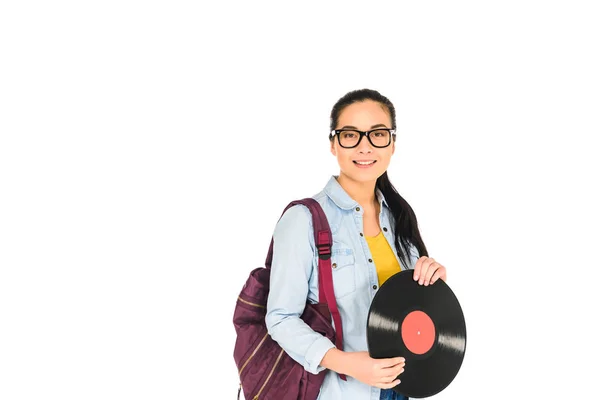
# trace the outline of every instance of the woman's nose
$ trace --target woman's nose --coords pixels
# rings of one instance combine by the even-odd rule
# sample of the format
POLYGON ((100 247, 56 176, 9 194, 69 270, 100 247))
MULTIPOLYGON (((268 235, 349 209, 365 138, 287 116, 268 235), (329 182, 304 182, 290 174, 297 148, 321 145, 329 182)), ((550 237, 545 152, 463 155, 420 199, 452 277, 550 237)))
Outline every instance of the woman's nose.
POLYGON ((372 152, 372 147, 369 141, 367 135, 363 136, 358 146, 358 151, 361 153, 368 153, 372 152))

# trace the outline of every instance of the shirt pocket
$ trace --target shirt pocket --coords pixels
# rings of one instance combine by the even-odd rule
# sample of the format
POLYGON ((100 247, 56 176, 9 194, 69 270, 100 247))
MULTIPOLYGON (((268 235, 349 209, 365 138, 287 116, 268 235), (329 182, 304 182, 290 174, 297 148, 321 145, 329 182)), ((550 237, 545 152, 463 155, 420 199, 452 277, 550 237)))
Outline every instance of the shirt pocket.
POLYGON ((332 272, 334 287, 335 297, 339 299, 344 297, 356 291, 356 272, 354 251, 349 248, 332 248, 332 272))

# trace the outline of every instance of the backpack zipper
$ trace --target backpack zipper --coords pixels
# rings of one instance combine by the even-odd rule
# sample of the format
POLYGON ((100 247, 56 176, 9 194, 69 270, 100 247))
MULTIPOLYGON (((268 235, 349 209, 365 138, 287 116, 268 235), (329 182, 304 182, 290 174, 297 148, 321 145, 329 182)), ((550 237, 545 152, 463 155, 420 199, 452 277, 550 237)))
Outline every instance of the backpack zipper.
POLYGON ((283 348, 280 352, 278 357, 271 371, 258 393, 254 396, 253 400, 258 400, 260 395, 269 381, 283 354, 284 351, 283 348))
POLYGON ((267 333, 256 347, 253 352, 244 363, 240 369, 239 374, 241 378, 241 376, 242 372, 249 362, 257 352, 262 345, 266 339, 268 335, 268 333, 267 333))
POLYGON ((264 308, 266 307, 263 305, 253 303, 243 299, 242 298, 238 296, 238 300, 239 300, 246 304, 257 307, 264 308))
MULTIPOLYGON (((268 332, 261 340, 260 342, 254 350, 253 352, 244 363, 240 369, 239 373, 240 379, 241 377, 242 372, 249 362, 257 352, 262 345, 266 339, 268 335, 268 332)), ((242 389, 242 384, 240 381, 238 392, 238 400, 239 400, 240 393, 242 389)))

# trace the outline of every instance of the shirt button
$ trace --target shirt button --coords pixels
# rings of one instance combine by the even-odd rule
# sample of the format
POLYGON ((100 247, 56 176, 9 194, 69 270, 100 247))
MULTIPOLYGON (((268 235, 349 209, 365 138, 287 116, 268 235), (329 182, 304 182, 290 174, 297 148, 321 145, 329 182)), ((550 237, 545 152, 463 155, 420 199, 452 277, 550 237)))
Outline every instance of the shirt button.
POLYGON ((376 290, 377 289, 377 285, 373 285, 373 289, 376 290))
POLYGON ((372 259, 368 259, 368 260, 371 264, 373 262, 372 259))
POLYGON ((387 228, 385 227, 384 226, 383 231, 387 232, 387 228))
POLYGON ((360 235, 362 238, 364 236, 362 232, 361 231, 360 235))
POLYGON ((360 211, 360 207, 356 207, 356 211, 360 211))
POLYGON ((333 267, 335 269, 337 266, 336 262, 335 264, 334 262, 332 265, 332 269, 333 267))

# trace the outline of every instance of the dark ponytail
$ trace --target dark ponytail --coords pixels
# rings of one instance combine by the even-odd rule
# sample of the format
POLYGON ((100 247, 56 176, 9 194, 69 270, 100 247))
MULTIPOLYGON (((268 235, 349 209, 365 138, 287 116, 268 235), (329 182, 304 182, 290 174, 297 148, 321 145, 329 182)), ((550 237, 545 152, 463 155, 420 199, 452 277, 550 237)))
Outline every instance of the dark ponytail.
POLYGON ((390 181, 386 172, 377 179, 376 186, 383 194, 389 206, 395 221, 395 245, 398 250, 398 254, 408 265, 409 243, 412 243, 416 248, 420 256, 428 256, 428 252, 419 232, 417 220, 416 216, 412 208, 406 200, 399 194, 390 181))
MULTIPOLYGON (((387 171, 377 179, 376 186, 383 194, 390 209, 395 222, 395 246, 400 258, 408 265, 410 257, 409 252, 410 244, 414 245, 418 252, 418 256, 428 256, 428 252, 419 232, 417 220, 416 216, 412 208, 408 203, 398 192, 389 180, 387 171)), ((369 89, 362 89, 349 92, 337 101, 331 111, 330 126, 330 131, 336 128, 341 111, 347 106, 354 103, 369 100, 380 103, 387 110, 390 115, 392 123, 392 129, 396 129, 395 109, 391 101, 377 91, 369 89)), ((332 136, 329 140, 333 140, 332 136)))

